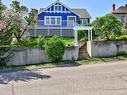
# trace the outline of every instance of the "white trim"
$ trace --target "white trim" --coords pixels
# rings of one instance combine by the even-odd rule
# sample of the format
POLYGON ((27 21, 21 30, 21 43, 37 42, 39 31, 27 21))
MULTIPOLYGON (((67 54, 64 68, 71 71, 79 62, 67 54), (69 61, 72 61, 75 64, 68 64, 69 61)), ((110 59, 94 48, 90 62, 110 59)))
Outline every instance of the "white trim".
POLYGON ((69 26, 69 19, 68 18, 70 17, 74 17, 75 19, 75 23, 74 27, 76 25, 76 16, 67 16, 67 22, 67 26, 69 26))
POLYGON ((61 5, 68 9, 72 12, 80 17, 82 17, 80 15, 75 12, 70 8, 61 2, 60 1, 56 1, 44 9, 41 13, 38 14, 40 14, 45 11, 50 7, 56 4, 56 3, 60 3, 61 5))
POLYGON ((83 30, 91 30, 95 27, 91 26, 76 26, 72 29, 76 30, 74 29, 83 30))
POLYGON ((44 18, 44 25, 60 25, 61 27, 62 23, 62 16, 46 16, 44 18), (51 18, 55 18, 55 24, 51 24, 51 18), (60 24, 57 24, 57 18, 60 18, 60 24), (48 17, 49 19, 49 24, 46 23, 46 18, 48 17))

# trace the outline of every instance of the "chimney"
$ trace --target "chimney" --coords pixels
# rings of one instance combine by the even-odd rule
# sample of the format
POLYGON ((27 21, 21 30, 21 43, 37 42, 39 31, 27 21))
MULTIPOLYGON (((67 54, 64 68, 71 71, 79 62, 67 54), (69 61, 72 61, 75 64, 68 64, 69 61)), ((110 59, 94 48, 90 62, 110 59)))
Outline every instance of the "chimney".
POLYGON ((115 10, 116 5, 114 3, 112 6, 112 11, 116 11, 115 10))
POLYGON ((127 4, 125 4, 125 7, 127 7, 127 4))

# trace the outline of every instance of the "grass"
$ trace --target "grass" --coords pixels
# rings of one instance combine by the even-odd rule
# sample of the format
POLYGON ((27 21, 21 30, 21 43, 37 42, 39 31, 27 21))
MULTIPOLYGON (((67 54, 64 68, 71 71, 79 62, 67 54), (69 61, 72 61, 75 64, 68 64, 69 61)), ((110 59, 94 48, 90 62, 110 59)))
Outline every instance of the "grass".
MULTIPOLYGON (((66 45, 70 44, 71 46, 74 42, 74 37, 60 37, 64 44, 66 45)), ((45 39, 47 40, 51 38, 52 37, 46 37, 45 39)))
POLYGON ((62 41, 67 45, 69 44, 73 44, 74 42, 74 38, 72 37, 61 37, 62 41))
POLYGON ((7 66, 3 68, 0 68, 0 72, 9 72, 23 70, 28 70, 41 69, 52 68, 59 67, 63 67, 76 66, 88 64, 94 64, 104 62, 119 61, 127 60, 127 55, 121 55, 114 57, 100 58, 95 58, 95 57, 83 59, 84 60, 72 61, 65 61, 57 63, 47 63, 43 64, 45 63, 41 64, 35 64, 31 65, 17 66, 7 66))

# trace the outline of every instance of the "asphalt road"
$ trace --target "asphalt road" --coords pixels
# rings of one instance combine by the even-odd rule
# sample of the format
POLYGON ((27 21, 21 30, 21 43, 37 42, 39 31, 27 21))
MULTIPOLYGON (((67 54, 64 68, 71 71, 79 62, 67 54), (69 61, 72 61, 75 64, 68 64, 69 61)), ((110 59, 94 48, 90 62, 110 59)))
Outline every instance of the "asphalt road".
POLYGON ((0 95, 127 95, 127 61, 123 61, 119 62, 112 62, 99 64, 93 65, 85 65, 73 67, 63 67, 48 69, 32 71, 22 71, 7 73, 1 73, 0 76, 0 95))

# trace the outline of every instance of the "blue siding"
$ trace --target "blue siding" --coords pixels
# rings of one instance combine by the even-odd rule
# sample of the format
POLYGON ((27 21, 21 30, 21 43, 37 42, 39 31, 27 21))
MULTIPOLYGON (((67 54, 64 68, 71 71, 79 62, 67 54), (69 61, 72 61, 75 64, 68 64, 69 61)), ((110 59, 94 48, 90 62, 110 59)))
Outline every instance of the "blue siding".
POLYGON ((47 16, 61 16, 62 18, 62 20, 67 20, 67 16, 76 16, 77 21, 78 20, 78 16, 76 14, 72 13, 48 13, 44 12, 38 15, 38 20, 44 20, 44 17, 47 16))
MULTIPOLYGON (((78 16, 76 14, 72 13, 48 13, 44 12, 38 15, 38 17, 39 20, 44 20, 44 17, 47 16, 61 16, 62 18, 62 20, 67 20, 67 16, 76 16, 76 21, 78 24, 78 16)), ((62 22, 62 26, 67 26, 67 22, 62 22)), ((44 23, 43 24, 44 26, 44 23)))
MULTIPOLYGON (((50 8, 52 12, 51 13, 47 12, 43 12, 38 15, 38 20, 44 20, 44 17, 47 16, 61 16, 62 18, 62 20, 67 20, 67 17, 70 16, 76 16, 76 21, 78 24, 78 17, 79 19, 78 15, 72 12, 67 8, 62 5, 62 11, 69 11, 69 13, 56 13, 58 12, 54 13, 53 10, 54 12, 54 5, 53 5, 46 10, 49 11, 50 11, 50 8)), ((90 19, 89 18, 85 18, 88 19, 88 24, 90 21, 90 19)), ((57 5, 61 5, 58 3, 54 4, 57 5)), ((67 23, 64 23, 64 26, 66 24, 67 26, 67 23)), ((43 24, 44 24, 44 23, 43 22, 43 24)), ((63 24, 63 23, 62 22, 62 24, 63 24)))

